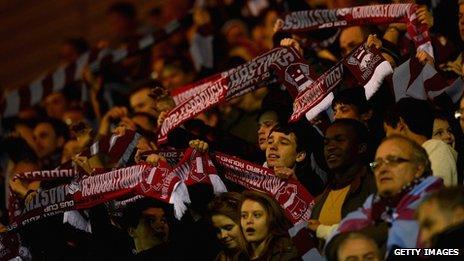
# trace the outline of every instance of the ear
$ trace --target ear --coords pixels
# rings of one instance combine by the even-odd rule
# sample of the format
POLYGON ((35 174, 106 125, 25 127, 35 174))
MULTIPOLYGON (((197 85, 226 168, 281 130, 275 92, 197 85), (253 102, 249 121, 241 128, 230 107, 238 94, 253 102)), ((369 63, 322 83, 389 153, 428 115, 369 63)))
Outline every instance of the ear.
POLYGON ((297 156, 296 157, 296 162, 302 162, 306 157, 306 152, 302 151, 303 152, 298 152, 297 156))
POLYGON ((417 167, 417 171, 414 176, 414 178, 418 178, 423 175, 425 170, 425 166, 421 165, 418 165, 417 167))
POLYGON ((397 130, 401 131, 400 132, 400 133, 404 133, 409 131, 409 129, 403 118, 400 117, 400 119, 397 125, 397 130))

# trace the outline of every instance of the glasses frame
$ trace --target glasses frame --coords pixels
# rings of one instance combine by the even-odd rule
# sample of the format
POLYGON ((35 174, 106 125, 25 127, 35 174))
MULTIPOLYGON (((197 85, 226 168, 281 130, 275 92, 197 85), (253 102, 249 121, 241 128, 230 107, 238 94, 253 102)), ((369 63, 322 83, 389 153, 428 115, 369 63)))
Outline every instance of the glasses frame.
POLYGON ((381 166, 385 164, 386 166, 393 167, 398 165, 402 163, 408 162, 412 163, 412 160, 397 156, 387 156, 387 158, 383 159, 381 158, 369 163, 369 166, 373 172, 374 172, 381 167, 381 166))

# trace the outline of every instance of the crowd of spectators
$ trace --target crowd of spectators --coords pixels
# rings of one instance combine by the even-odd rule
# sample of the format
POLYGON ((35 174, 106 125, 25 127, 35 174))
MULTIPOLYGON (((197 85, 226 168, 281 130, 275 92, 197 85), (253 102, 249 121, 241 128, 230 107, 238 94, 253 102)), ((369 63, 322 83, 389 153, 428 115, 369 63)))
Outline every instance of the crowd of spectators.
MULTIPOLYGON (((81 81, 68 84, 60 91, 49 94, 38 104, 21 110, 16 116, 2 119, 0 224, 1 234, 13 231, 19 235, 23 260, 301 260, 302 253, 287 231, 293 226, 278 201, 267 194, 224 181, 229 192, 215 195, 210 187, 189 187, 191 203, 181 220, 176 219, 172 205, 146 197, 129 204, 115 216, 104 203, 79 212, 92 228, 86 231, 64 222, 62 213, 16 228, 9 227, 8 198, 13 194, 25 202, 30 202, 43 191, 71 181, 66 180, 24 181, 13 177, 19 173, 70 166, 90 175, 98 175, 98 169, 114 169, 144 163, 157 166, 167 161, 159 152, 166 148, 182 150, 191 147, 200 151, 223 152, 268 168, 281 180, 296 179, 315 199, 310 218, 305 224, 311 236, 298 240, 311 241, 321 260, 395 260, 397 248, 459 249, 464 256, 464 97, 455 103, 448 97, 439 96, 435 99, 401 98, 396 102, 392 77, 386 78, 378 91, 368 100, 362 85, 344 81, 338 86, 329 109, 310 121, 304 118, 295 123, 287 123, 293 109, 293 97, 279 84, 273 83, 226 102, 222 102, 190 119, 169 134, 167 143, 157 144, 157 134, 167 115, 176 105, 170 94, 177 89, 217 73, 226 71, 278 46, 296 48, 315 72, 321 75, 362 43, 378 49, 394 69, 410 59, 416 59, 421 66, 431 65, 449 85, 464 76, 462 61, 464 34, 464 0, 403 1, 399 0, 213 0, 203 1, 175 0, 149 11, 148 21, 138 19, 139 11, 129 2, 116 2, 108 8, 105 22, 112 28, 114 35, 97 43, 88 44, 84 36, 65 39, 59 52, 63 65, 71 64, 92 48, 122 48, 140 40, 141 36, 161 30, 169 21, 192 14, 193 23, 173 33, 163 41, 135 53, 116 63, 103 63, 98 71, 86 66, 81 81), (366 5, 416 2, 419 6, 415 14, 430 30, 434 57, 423 51, 416 51, 404 24, 364 25, 342 28, 334 42, 327 47, 315 48, 310 42, 334 37, 335 29, 293 34, 276 33, 275 23, 283 13, 303 10, 330 9, 366 5), (100 140, 114 136, 122 136, 132 130, 141 135, 136 148, 123 167, 110 155, 90 156, 84 153, 100 140), (199 44, 207 54, 200 59, 193 46, 199 44)), ((463 80, 458 89, 464 89, 463 80)))

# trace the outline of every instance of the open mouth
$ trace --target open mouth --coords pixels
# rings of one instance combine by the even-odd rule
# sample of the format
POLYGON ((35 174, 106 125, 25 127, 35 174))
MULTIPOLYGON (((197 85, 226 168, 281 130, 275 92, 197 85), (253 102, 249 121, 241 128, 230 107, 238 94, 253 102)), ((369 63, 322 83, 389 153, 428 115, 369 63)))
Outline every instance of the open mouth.
POLYGON ((271 154, 273 153, 269 154, 267 158, 270 159, 277 159, 281 157, 276 154, 271 154))
POLYGON ((247 233, 245 234, 251 234, 255 233, 256 230, 254 228, 248 227, 250 228, 247 228, 245 232, 247 233))

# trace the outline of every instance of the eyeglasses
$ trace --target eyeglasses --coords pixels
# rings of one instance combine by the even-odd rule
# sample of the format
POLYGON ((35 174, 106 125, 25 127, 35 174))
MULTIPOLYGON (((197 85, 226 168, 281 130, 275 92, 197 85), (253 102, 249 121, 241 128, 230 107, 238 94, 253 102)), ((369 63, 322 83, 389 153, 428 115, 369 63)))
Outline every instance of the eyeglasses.
POLYGON ((369 164, 371 168, 372 171, 374 172, 378 169, 383 165, 390 167, 393 167, 399 164, 406 162, 413 162, 409 159, 406 159, 401 157, 393 156, 387 156, 385 159, 379 158, 369 164))

